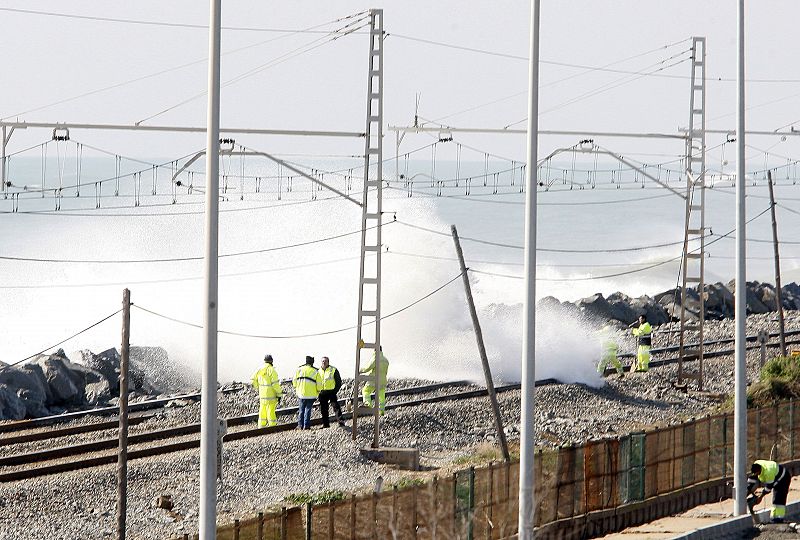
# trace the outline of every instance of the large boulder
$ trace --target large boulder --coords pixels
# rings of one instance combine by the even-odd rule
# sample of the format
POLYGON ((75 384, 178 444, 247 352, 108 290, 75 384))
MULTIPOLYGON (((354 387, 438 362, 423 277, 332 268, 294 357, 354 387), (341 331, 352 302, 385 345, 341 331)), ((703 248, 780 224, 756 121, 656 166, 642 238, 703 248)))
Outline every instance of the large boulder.
POLYGON ((671 320, 669 315, 662 305, 656 303, 653 299, 645 295, 631 301, 631 309, 636 315, 636 319, 640 315, 644 315, 649 323, 654 326, 664 324, 671 320))
POLYGON ((611 318, 624 323, 627 325, 635 321, 639 317, 635 310, 631 307, 632 299, 628 296, 620 292, 615 292, 608 296, 606 300, 611 308, 611 318))
POLYGON ((782 292, 782 301, 784 308, 794 310, 800 310, 800 285, 793 282, 783 286, 781 290, 782 292))
POLYGON ((777 297, 775 288, 773 285, 766 283, 758 283, 757 281, 753 288, 753 292, 763 305, 767 307, 771 311, 777 311, 777 297))
POLYGON ((66 365, 69 361, 63 351, 60 348, 58 352, 49 356, 41 356, 31 363, 39 366, 42 370, 53 397, 53 404, 60 405, 68 405, 79 404, 83 399, 83 391, 76 386, 69 369, 66 365))
POLYGON ((73 363, 67 361, 64 364, 72 381, 79 390, 80 396, 80 401, 92 405, 109 400, 111 397, 110 384, 107 378, 97 371, 79 364, 73 363))
POLYGON ((705 303, 706 317, 716 319, 733 318, 734 312, 734 294, 723 283, 718 282, 706 286, 705 295, 705 303))
MULTIPOLYGON (((75 356, 75 363, 100 373, 108 382, 109 386, 109 391, 112 396, 119 396, 120 356, 116 349, 112 348, 97 354, 95 354, 88 350, 80 350, 75 356)), ((136 389, 129 376, 129 390, 136 389)))
POLYGON ((613 311, 607 300, 599 293, 598 293, 582 299, 575 303, 582 314, 588 318, 595 319, 599 319, 604 321, 612 318, 613 311))
POLYGON ((49 414, 47 407, 49 390, 45 382, 41 369, 36 370, 35 367, 23 365, 18 367, 8 367, 0 370, 0 383, 15 393, 22 402, 26 410, 25 415, 31 417, 44 416, 49 414))
MULTIPOLYGON (((768 313, 772 310, 763 303, 759 297, 757 289, 760 284, 759 282, 747 282, 746 287, 746 308, 747 314, 761 314, 768 313)), ((728 284, 728 288, 735 294, 736 286, 735 280, 731 280, 728 284)))
POLYGON ((196 386, 196 374, 188 372, 186 368, 171 361, 166 350, 162 347, 144 346, 130 346, 130 352, 132 375, 138 392, 148 394, 155 394, 182 391, 191 386, 196 386))
POLYGON ((27 410, 24 402, 15 392, 13 388, 4 384, 0 384, 0 419, 9 420, 20 420, 25 418, 27 410))

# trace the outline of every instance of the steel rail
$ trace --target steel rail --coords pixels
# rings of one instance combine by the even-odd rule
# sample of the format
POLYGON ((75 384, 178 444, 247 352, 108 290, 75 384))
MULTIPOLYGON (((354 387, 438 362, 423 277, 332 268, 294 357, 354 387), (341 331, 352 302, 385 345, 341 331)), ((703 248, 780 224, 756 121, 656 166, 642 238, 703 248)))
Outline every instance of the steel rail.
MULTIPOLYGON (((30 433, 9 435, 9 436, 0 437, 0 446, 5 446, 41 440, 45 440, 72 435, 88 433, 105 430, 116 429, 119 427, 119 420, 117 416, 110 420, 96 423, 86 424, 30 433)), ((151 411, 147 411, 136 415, 129 416, 128 425, 135 425, 143 422, 155 416, 157 412, 151 411)))
MULTIPOLYGON (((118 442, 118 438, 109 438, 96 441, 32 452, 0 457, 0 467, 51 460, 92 451, 115 448, 118 442)), ((5 446, 42 440, 53 439, 64 436, 118 428, 117 421, 109 421, 28 434, 0 438, 0 446, 5 446)), ((198 433, 201 426, 200 422, 182 426, 151 431, 129 436, 130 444, 138 444, 198 433)), ((424 393, 452 387, 470 385, 469 381, 460 380, 448 382, 430 384, 391 390, 385 393, 389 396, 410 395, 424 393)), ((248 424, 256 420, 258 413, 253 413, 226 419, 228 426, 236 426, 248 424)), ((280 415, 291 415, 297 413, 297 407, 284 407, 275 412, 280 415)), ((148 412, 149 416, 131 418, 130 422, 140 423, 153 415, 148 412)))
MULTIPOLYGON (((0 473, 0 483, 9 482, 108 464, 116 463, 116 453, 112 452, 97 456, 91 456, 72 461, 48 464, 0 473)), ((0 459, 0 464, 6 466, 25 465, 42 461, 47 461, 116 447, 116 439, 95 442, 25 454, 10 456, 0 459), (112 446, 108 446, 108 442, 114 442, 112 446)), ((129 460, 198 448, 200 443, 199 437, 188 440, 168 443, 151 447, 129 450, 128 455, 129 460)), ((421 404, 475 398, 487 395, 487 390, 479 389, 470 391, 437 396, 433 396, 386 405, 388 410, 404 407, 413 407, 421 404)), ((297 423, 289 422, 275 426, 259 428, 250 428, 226 434, 222 440, 231 441, 294 430, 297 423)), ((141 444, 148 441, 148 437, 164 438, 170 436, 184 436, 196 433, 199 428, 199 423, 168 429, 128 437, 131 444, 141 444)), ((497 392, 519 389, 519 383, 496 387, 497 392)), ((290 407, 279 410, 285 415, 297 411, 297 407, 290 407)), ((536 385, 556 384, 555 379, 546 379, 536 385)), ((398 393, 412 394, 413 388, 397 389, 398 393)), ((253 418, 257 415, 247 415, 242 417, 236 417, 237 421, 253 418)), ((322 423, 322 418, 314 418, 311 423, 316 426, 322 423)), ((352 412, 342 414, 344 419, 352 419, 352 412)), ((428 385, 428 391, 435 387, 440 385, 428 385)))

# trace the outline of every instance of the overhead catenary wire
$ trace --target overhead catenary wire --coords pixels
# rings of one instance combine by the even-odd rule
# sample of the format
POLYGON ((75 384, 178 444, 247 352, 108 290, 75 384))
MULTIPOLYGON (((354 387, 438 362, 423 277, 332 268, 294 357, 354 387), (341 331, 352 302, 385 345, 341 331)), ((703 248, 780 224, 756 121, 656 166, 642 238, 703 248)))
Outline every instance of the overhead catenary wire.
MULTIPOLYGON (((0 260, 20 261, 25 262, 91 264, 120 264, 143 263, 160 263, 204 260, 203 256, 172 257, 166 258, 120 259, 67 259, 23 257, 0 255, 0 260)), ((226 258, 265 253, 305 246, 320 243, 362 233, 362 229, 357 230, 308 241, 275 247, 221 254, 218 258, 226 258)), ((390 225, 395 221, 382 224, 383 228, 390 225)), ((365 229, 369 230, 379 227, 375 225, 365 229)))
POLYGON ((3 366, 0 366, 0 371, 5 368, 17 365, 37 356, 46 352, 67 342, 99 325, 120 313, 123 309, 120 309, 72 335, 52 345, 45 348, 40 351, 15 362, 9 363, 3 366))
MULTIPOLYGON (((559 253, 612 253, 641 251, 683 244, 683 240, 679 241, 633 247, 623 248, 591 249, 586 250, 574 249, 541 248, 537 247, 537 251, 559 253)), ((472 237, 460 236, 460 239, 477 243, 499 247, 515 249, 524 249, 521 245, 502 243, 472 237)), ((412 228, 443 236, 450 236, 443 232, 413 224, 396 219, 396 223, 412 228)), ((711 235, 705 235, 706 239, 711 235)))
MULTIPOLYGON (((194 29, 208 31, 208 25, 163 21, 94 16, 45 11, 4 7, 0 7, 0 11, 71 19, 139 25, 194 29)), ((323 31, 315 31, 313 26, 309 29, 295 29, 260 27, 228 26, 222 26, 221 30, 236 31, 278 33, 323 33, 323 31)), ((330 24, 367 13, 367 11, 362 11, 321 25, 330 24)))
MULTIPOLYGON (((330 31, 321 38, 317 38, 306 44, 296 48, 254 68, 240 74, 222 83, 221 87, 225 88, 236 83, 303 54, 310 52, 322 46, 333 42, 337 40, 341 37, 349 35, 364 27, 369 25, 369 23, 364 23, 365 17, 361 17, 363 18, 352 21, 340 28, 330 31), (361 26, 351 28, 351 26, 362 22, 361 26)), ((164 114, 207 95, 207 89, 156 113, 148 116, 136 122, 137 126, 164 114)))
MULTIPOLYGON (((598 276, 571 277, 561 278, 544 278, 536 277, 537 281, 563 282, 582 281, 591 281, 634 274, 646 271, 672 262, 681 260, 684 254, 682 254, 667 260, 652 264, 646 267, 622 272, 598 276)), ((513 279, 524 279, 524 276, 512 275, 467 269, 473 272, 480 274, 513 279)), ((728 237, 737 230, 733 229, 711 240, 706 245, 706 247, 711 245, 720 240, 728 237)), ((746 221, 748 224, 768 212, 770 208, 768 208, 746 221)), ((699 248, 690 251, 695 253, 699 248)))
MULTIPOLYGON (((291 335, 265 335, 223 330, 219 330, 220 334, 230 335, 240 337, 260 339, 293 339, 317 337, 339 333, 359 328, 357 324, 349 327, 326 331, 312 333, 291 335)), ((461 277, 462 273, 460 273, 448 281, 415 301, 401 308, 381 317, 380 320, 384 320, 396 315, 411 308, 442 290, 461 277)), ((138 305, 134 305, 134 307, 155 316, 186 326, 197 328, 203 328, 202 325, 188 322, 153 311, 138 305)), ((374 324, 373 320, 364 325, 374 324)))
MULTIPOLYGON (((0 120, 5 120, 20 116, 79 99, 153 78, 189 67, 207 63, 208 57, 203 58, 154 72, 118 83, 88 91, 33 108, 4 116, 0 120)), ((223 57, 285 38, 298 33, 328 33, 328 30, 316 30, 319 28, 361 15, 365 12, 354 14, 299 30, 287 30, 285 35, 226 51, 221 53, 223 57)), ((39 12, 31 12, 39 14, 70 17, 69 15, 39 12)), ((0 11, 18 11, 25 12, 30 10, 14 10, 10 8, 0 8, 0 11)), ((236 29, 232 26, 227 29, 236 29)), ((207 26, 202 27, 207 31, 207 26)), ((120 20, 115 22, 125 22, 120 20)))
MULTIPOLYGON (((682 40, 655 48, 597 67, 588 68, 582 72, 542 84, 538 87, 541 89, 549 87, 578 77, 583 75, 597 71, 601 71, 606 68, 673 47, 691 40, 687 38, 682 40)), ((510 99, 527 94, 527 90, 514 94, 472 107, 431 120, 431 122, 437 123, 442 120, 468 112, 469 112, 510 99)))

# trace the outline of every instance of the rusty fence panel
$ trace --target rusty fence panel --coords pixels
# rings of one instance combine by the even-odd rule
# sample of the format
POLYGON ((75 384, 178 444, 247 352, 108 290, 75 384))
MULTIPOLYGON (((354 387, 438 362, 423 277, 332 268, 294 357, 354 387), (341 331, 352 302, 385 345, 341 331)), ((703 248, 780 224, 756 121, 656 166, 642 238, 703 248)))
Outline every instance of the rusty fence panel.
MULTIPOLYGON (((583 445, 561 447, 555 451, 538 451, 535 463, 535 523, 540 526, 562 519, 579 517, 591 512, 613 508, 705 482, 731 476, 733 452, 733 414, 718 414, 667 427, 614 439, 591 441, 583 445)), ((486 467, 468 469, 418 485, 359 496, 311 507, 309 535, 314 540, 374 540, 381 538, 432 540, 439 539, 493 540, 513 536, 517 531, 518 510, 519 462, 509 463, 491 463, 486 467)), ((796 403, 791 401, 764 408, 748 410, 748 433, 749 459, 767 459, 774 447, 776 461, 800 459, 800 422, 796 421, 796 403)), ((291 508, 240 521, 218 528, 219 540, 304 540, 306 536, 306 515, 302 508, 291 508)))
POLYGON ((708 481, 711 477, 712 452, 711 435, 711 420, 708 415, 694 422, 693 447, 693 456, 694 468, 693 477, 696 482, 703 482, 708 481))
POLYGON ((301 508, 291 508, 283 509, 279 512, 259 513, 257 517, 244 520, 238 520, 232 524, 217 528, 217 537, 221 540, 300 540, 304 539, 301 508))
POLYGON ((556 474, 555 507, 555 519, 569 518, 575 515, 575 502, 577 497, 576 488, 576 446, 560 447, 557 456, 556 474))

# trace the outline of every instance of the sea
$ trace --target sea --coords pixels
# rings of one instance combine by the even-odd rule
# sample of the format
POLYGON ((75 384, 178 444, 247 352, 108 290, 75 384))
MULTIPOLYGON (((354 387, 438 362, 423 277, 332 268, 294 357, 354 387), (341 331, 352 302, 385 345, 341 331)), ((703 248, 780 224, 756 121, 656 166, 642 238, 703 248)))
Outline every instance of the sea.
MULTIPOLYGON (((186 160, 121 158, 89 148, 52 148, 13 155, 8 164, 10 186, 0 200, 0 276, 1 361, 13 364, 39 352, 101 350, 120 346, 122 289, 132 291, 131 344, 166 348, 170 361, 198 381, 203 354, 204 159, 182 170, 186 160)), ((416 159, 413 155, 386 162, 383 173, 382 342, 392 376, 439 380, 482 379, 482 370, 450 229, 457 225, 494 378, 506 382, 519 381, 521 356, 521 304, 523 299, 524 165, 492 156, 470 161, 416 159)), ((347 378, 354 370, 361 208, 291 170, 299 170, 360 201, 363 162, 358 158, 283 156, 284 165, 252 157, 225 156, 221 161, 219 233, 219 381, 248 381, 269 352, 281 377, 291 377, 305 356, 328 356, 347 378)), ((653 180, 658 180, 681 192, 686 188, 679 162, 630 170, 613 163, 576 163, 575 159, 547 162, 538 175, 536 296, 574 301, 596 293, 652 294, 677 286, 684 229, 685 201, 653 180)), ((594 370, 600 347, 590 328, 541 309, 537 314, 536 376, 599 386, 603 382, 594 370)), ((706 282, 727 282, 734 277, 734 184, 729 173, 719 172, 706 189, 706 282)), ((775 282, 767 181, 763 171, 752 171, 747 177, 747 280, 775 282)), ((800 193, 794 169, 776 170, 777 213, 783 282, 800 281, 800 193)))

